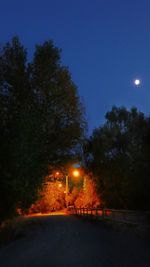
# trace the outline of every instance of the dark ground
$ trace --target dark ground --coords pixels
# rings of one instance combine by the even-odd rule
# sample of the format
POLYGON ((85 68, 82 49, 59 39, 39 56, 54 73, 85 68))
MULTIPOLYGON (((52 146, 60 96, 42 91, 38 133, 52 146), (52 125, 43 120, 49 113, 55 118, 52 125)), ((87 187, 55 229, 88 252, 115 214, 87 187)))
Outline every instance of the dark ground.
POLYGON ((56 267, 137 267, 150 267, 150 247, 149 243, 136 235, 133 229, 121 229, 117 230, 101 222, 96 223, 78 219, 78 218, 71 216, 60 215, 58 216, 43 216, 28 218, 27 221, 28 227, 24 227, 21 231, 16 234, 16 240, 11 241, 10 243, 0 248, 0 267, 56 267))

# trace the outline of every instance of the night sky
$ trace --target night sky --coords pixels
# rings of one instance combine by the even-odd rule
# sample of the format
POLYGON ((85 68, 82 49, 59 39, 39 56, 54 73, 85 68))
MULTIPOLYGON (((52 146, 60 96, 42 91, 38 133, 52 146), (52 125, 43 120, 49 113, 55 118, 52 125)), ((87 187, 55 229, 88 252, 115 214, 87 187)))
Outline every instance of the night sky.
POLYGON ((130 107, 135 106, 149 116, 150 88, 150 0, 50 0, 0 0, 0 45, 11 39, 14 35, 18 35, 29 52, 29 58, 31 58, 35 43, 41 43, 48 39, 53 39, 56 46, 62 48, 62 63, 68 66, 72 74, 72 78, 78 87, 79 94, 83 100, 86 108, 87 117, 89 124, 89 133, 96 127, 104 122, 104 115, 113 105, 130 107), (133 81, 134 78, 140 78, 142 82, 140 87, 134 86, 133 81))

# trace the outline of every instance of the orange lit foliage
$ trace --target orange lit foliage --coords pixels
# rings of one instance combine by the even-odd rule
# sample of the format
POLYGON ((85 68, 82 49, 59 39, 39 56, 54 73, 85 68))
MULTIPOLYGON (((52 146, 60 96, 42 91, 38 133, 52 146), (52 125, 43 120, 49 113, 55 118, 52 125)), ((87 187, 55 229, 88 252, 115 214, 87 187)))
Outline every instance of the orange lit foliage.
POLYGON ((98 196, 97 195, 95 185, 92 179, 88 176, 86 176, 86 180, 85 184, 84 189, 81 190, 78 195, 74 203, 76 207, 96 207, 100 205, 100 200, 98 196))
POLYGON ((36 203, 32 205, 30 209, 30 213, 35 212, 49 212, 54 209, 55 210, 60 210, 64 208, 65 206, 65 196, 64 192, 65 190, 65 186, 64 184, 57 181, 53 182, 48 182, 44 185, 43 190, 40 194, 40 198, 36 203))
POLYGON ((93 180, 88 176, 86 176, 84 181, 87 180, 84 184, 84 188, 78 187, 76 183, 74 183, 74 185, 72 189, 68 194, 67 199, 66 199, 65 190, 65 183, 59 182, 60 181, 47 182, 44 186, 42 191, 40 194, 40 198, 36 203, 32 205, 29 212, 31 213, 36 212, 49 212, 53 210, 60 210, 66 207, 66 200, 68 204, 70 205, 74 205, 77 207, 96 207, 100 205, 100 201, 97 195, 95 185, 93 180))

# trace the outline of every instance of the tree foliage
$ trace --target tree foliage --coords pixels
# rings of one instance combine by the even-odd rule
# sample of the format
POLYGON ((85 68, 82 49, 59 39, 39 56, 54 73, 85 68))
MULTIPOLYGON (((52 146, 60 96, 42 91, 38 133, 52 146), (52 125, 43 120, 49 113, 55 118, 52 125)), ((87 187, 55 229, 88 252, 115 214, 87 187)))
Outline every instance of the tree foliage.
POLYGON ((54 210, 59 210, 64 209, 66 205, 65 198, 65 192, 64 194, 65 188, 65 184, 58 181, 54 181, 56 182, 49 182, 45 183, 40 193, 39 194, 39 199, 33 204, 31 206, 29 210, 29 213, 44 212, 44 213, 53 211, 54 210))
POLYGON ((129 112, 125 107, 118 108, 114 106, 111 111, 106 113, 106 121, 104 125, 94 130, 94 131, 85 148, 86 159, 88 167, 93 171, 96 177, 96 182, 104 206, 115 208, 144 209, 150 209, 150 140, 150 118, 145 117, 143 113, 138 112, 136 108, 132 108, 129 112))
POLYGON ((53 41, 48 41, 41 45, 37 45, 31 62, 27 62, 27 51, 20 42, 18 37, 14 37, 11 41, 3 46, 0 53, 0 151, 0 213, 2 218, 13 214, 17 206, 24 210, 27 209, 36 198, 38 190, 47 171, 48 165, 52 166, 62 163, 67 158, 75 155, 78 149, 77 144, 83 140, 85 125, 84 110, 75 85, 72 80, 69 70, 61 64, 60 57, 60 50, 54 46, 53 41))
POLYGON ((94 179, 90 176, 92 175, 85 175, 84 180, 84 188, 81 189, 74 202, 74 205, 78 208, 82 207, 91 208, 95 208, 99 206, 101 202, 99 197, 98 196, 96 188, 96 185, 94 179))

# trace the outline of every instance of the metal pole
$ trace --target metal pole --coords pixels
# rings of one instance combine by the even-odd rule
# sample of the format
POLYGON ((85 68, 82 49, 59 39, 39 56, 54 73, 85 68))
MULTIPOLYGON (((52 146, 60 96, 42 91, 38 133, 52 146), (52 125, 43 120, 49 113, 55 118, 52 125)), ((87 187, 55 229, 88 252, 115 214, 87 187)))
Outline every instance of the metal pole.
POLYGON ((68 209, 68 196, 69 188, 68 179, 68 175, 66 175, 66 205, 68 209))
POLYGON ((86 192, 86 185, 87 179, 85 174, 83 184, 83 191, 86 192))

